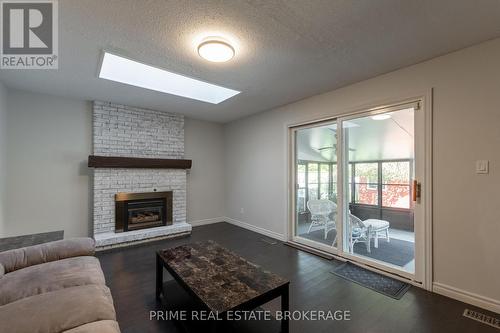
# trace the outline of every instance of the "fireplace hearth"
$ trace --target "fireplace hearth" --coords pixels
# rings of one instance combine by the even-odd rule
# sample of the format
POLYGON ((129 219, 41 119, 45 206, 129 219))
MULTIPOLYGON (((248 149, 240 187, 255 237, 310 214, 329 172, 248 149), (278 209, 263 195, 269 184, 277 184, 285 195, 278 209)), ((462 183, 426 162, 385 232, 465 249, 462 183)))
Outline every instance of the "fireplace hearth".
POLYGON ((141 229, 158 227, 172 224, 172 190, 165 192, 131 193, 117 193, 115 196, 115 232, 123 232, 141 229))

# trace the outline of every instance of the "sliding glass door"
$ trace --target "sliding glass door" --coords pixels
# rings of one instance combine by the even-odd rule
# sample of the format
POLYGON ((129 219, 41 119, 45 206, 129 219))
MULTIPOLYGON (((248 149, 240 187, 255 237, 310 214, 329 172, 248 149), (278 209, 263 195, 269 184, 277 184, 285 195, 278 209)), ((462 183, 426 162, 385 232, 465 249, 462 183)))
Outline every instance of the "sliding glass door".
POLYGON ((344 233, 343 252, 357 258, 402 270, 413 274, 415 270, 415 249, 414 204, 411 194, 411 183, 414 178, 415 143, 414 138, 414 107, 406 106, 401 109, 392 109, 388 112, 350 117, 341 121, 352 125, 342 130, 342 138, 344 149, 345 190, 343 228, 344 233))
POLYGON ((423 177, 423 148, 424 119, 420 110, 420 101, 408 103, 361 112, 320 123, 291 128, 293 150, 292 169, 294 190, 293 195, 292 241, 345 257, 351 260, 379 268, 418 280, 422 277, 418 271, 422 267, 423 221, 418 180, 423 177))
POLYGON ((295 213, 294 236, 295 240, 304 244, 324 249, 333 248, 336 243, 337 231, 336 227, 337 219, 337 145, 336 141, 337 131, 337 126, 335 122, 316 126, 297 129, 294 133, 295 149, 294 159, 295 173, 295 213))

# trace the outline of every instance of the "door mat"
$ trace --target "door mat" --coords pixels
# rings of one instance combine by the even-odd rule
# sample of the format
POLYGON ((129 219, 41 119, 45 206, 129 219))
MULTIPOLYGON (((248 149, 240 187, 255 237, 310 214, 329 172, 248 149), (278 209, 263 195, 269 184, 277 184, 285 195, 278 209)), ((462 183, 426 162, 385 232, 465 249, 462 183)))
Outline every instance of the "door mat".
POLYGON ((410 288, 410 284, 385 276, 371 271, 347 262, 334 269, 331 273, 370 289, 395 299, 400 299, 406 292, 410 288))

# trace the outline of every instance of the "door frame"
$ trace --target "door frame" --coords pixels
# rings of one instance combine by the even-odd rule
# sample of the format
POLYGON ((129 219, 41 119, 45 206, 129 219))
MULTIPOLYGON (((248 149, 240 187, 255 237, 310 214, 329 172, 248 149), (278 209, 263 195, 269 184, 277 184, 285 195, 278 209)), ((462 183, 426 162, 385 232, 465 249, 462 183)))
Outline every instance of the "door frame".
MULTIPOLYGON (((286 153, 287 168, 286 175, 287 202, 286 209, 286 240, 292 243, 309 246, 313 245, 320 250, 328 253, 343 261, 356 259, 354 263, 374 271, 399 279, 428 290, 432 291, 433 264, 432 245, 433 238, 432 229, 432 142, 433 138, 432 119, 432 102, 433 92, 432 88, 422 92, 387 98, 382 101, 377 101, 351 108, 347 108, 337 113, 318 118, 307 118, 297 122, 285 124, 285 129, 287 146, 286 153), (373 261, 350 255, 332 247, 318 245, 303 239, 299 240, 295 239, 295 186, 296 182, 295 157, 295 130, 313 127, 325 124, 336 123, 339 118, 354 117, 369 112, 376 113, 391 107, 416 101, 420 102, 420 112, 424 112, 424 135, 421 154, 424 158, 422 174, 423 179, 419 179, 422 186, 421 198, 423 223, 421 233, 424 239, 420 241, 419 249, 415 246, 415 254, 422 256, 422 265, 421 281, 415 281, 415 275, 385 264, 382 268, 373 261)), ((343 235, 342 223, 338 223, 337 228, 339 235, 343 235)), ((342 246, 342 240, 337 238, 337 247, 342 246)), ((343 218, 341 210, 339 210, 339 222, 343 218)), ((338 193, 338 198, 343 198, 343 193, 338 193)), ((343 142, 337 142, 340 148, 343 142)))

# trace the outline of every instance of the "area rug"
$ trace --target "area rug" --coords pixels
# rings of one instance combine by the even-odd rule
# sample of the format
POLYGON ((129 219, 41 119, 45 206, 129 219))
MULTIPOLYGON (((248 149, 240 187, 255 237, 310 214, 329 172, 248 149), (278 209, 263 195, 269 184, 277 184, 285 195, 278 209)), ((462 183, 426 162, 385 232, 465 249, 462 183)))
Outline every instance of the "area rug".
POLYGON ((331 273, 350 281, 353 282, 382 294, 395 299, 400 299, 407 291, 410 287, 410 284, 376 273, 350 263, 347 262, 334 269, 331 273))
MULTIPOLYGON (((382 237, 379 241, 379 247, 375 249, 373 239, 371 245, 371 253, 366 252, 366 243, 356 243, 354 246, 354 253, 360 255, 392 264, 398 266, 403 267, 414 259, 414 243, 393 238, 392 237, 389 243, 382 237)), ((336 235, 335 230, 329 232, 326 239, 324 239, 324 234, 323 230, 314 230, 309 233, 300 234, 300 237, 306 238, 315 241, 331 246, 336 235)))
POLYGON ((414 259, 414 243, 397 239, 391 239, 389 243, 384 239, 379 239, 378 248, 374 248, 373 240, 371 246, 371 253, 367 252, 365 243, 356 243, 354 246, 354 253, 360 255, 392 264, 403 267, 414 259))

